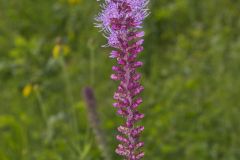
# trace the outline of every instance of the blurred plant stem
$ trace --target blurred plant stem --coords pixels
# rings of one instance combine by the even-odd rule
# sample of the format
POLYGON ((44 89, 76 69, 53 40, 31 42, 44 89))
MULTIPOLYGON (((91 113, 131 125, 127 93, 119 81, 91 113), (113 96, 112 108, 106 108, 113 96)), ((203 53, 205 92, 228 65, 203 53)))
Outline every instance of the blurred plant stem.
POLYGON ((47 116, 45 108, 46 108, 45 104, 44 103, 43 98, 39 90, 39 86, 35 85, 34 88, 33 88, 36 95, 36 97, 40 107, 39 106, 40 110, 44 123, 44 125, 47 125, 47 116))
POLYGON ((93 39, 89 39, 87 45, 90 51, 90 68, 89 66, 90 70, 89 68, 90 72, 90 84, 93 85, 94 85, 94 79, 95 79, 94 75, 95 61, 95 50, 94 46, 96 45, 93 45, 93 39))
POLYGON ((93 89, 89 87, 85 87, 83 91, 84 97, 87 105, 88 117, 91 128, 92 128, 96 138, 98 146, 105 160, 111 160, 111 154, 109 154, 108 145, 107 146, 106 136, 101 127, 101 123, 99 115, 97 109, 97 105, 93 89))
POLYGON ((61 55, 59 58, 59 62, 61 66, 62 70, 62 73, 65 84, 66 90, 66 95, 69 103, 71 107, 71 113, 73 117, 72 118, 72 124, 74 132, 78 133, 78 126, 77 117, 77 113, 75 112, 74 105, 73 106, 74 102, 73 97, 71 84, 70 82, 69 75, 67 71, 67 67, 63 56, 61 55))
MULTIPOLYGON (((70 48, 68 46, 66 49, 66 46, 68 45, 64 44, 64 40, 60 37, 59 36, 56 40, 56 44, 53 50, 53 58, 58 62, 61 67, 62 71, 62 77, 65 84, 65 88, 66 96, 68 103, 70 107, 70 118, 71 128, 74 135, 79 135, 80 131, 79 133, 78 118, 77 118, 78 116, 76 110, 75 112, 74 103, 74 99, 72 87, 70 79, 70 76, 67 69, 67 65, 65 60, 64 57, 70 52, 70 48)), ((71 141, 70 144, 75 152, 76 154, 76 159, 84 150, 78 142, 79 141, 71 141)))

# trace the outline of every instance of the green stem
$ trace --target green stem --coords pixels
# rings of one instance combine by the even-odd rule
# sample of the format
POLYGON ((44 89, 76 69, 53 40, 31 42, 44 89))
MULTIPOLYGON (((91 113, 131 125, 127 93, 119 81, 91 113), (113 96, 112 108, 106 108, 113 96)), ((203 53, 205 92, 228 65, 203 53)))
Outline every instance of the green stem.
POLYGON ((41 114, 44 122, 44 125, 47 125, 47 115, 45 109, 46 108, 41 94, 38 89, 34 89, 36 96, 38 102, 40 107, 39 106, 41 114))
POLYGON ((89 66, 90 74, 90 83, 93 87, 95 76, 94 77, 95 62, 95 49, 93 44, 93 40, 91 39, 90 39, 87 44, 88 47, 90 51, 90 68, 89 66))
POLYGON ((70 83, 69 75, 67 71, 67 67, 65 62, 63 56, 60 56, 59 58, 59 62, 61 66, 62 70, 63 78, 65 83, 67 98, 71 107, 72 107, 71 110, 71 114, 73 115, 72 119, 72 123, 73 131, 77 133, 78 133, 78 128, 77 115, 77 111, 76 113, 74 107, 73 103, 74 105, 74 100, 72 92, 71 81, 70 83))

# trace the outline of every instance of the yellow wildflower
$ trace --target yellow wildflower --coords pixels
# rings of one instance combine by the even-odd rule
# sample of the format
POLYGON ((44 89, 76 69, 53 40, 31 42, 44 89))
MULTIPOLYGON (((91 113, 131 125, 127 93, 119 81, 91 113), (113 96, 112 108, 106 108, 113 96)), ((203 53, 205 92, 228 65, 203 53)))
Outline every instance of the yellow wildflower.
POLYGON ((32 84, 28 84, 23 88, 22 93, 24 97, 28 97, 31 93, 33 89, 33 88, 32 84))
POLYGON ((38 86, 37 84, 33 86, 33 90, 36 91, 40 90, 39 89, 39 84, 38 86))
POLYGON ((80 0, 68 0, 68 3, 71 5, 76 5, 80 3, 82 1, 80 0))
POLYGON ((54 58, 57 59, 60 55, 62 48, 60 44, 56 44, 53 49, 52 53, 54 58))
POLYGON ((65 56, 69 54, 71 50, 69 46, 68 45, 64 45, 63 48, 63 53, 65 56))
POLYGON ((52 54, 54 59, 60 58, 59 57, 62 53, 65 57, 66 56, 70 53, 71 49, 68 45, 66 45, 56 44, 53 49, 52 54))

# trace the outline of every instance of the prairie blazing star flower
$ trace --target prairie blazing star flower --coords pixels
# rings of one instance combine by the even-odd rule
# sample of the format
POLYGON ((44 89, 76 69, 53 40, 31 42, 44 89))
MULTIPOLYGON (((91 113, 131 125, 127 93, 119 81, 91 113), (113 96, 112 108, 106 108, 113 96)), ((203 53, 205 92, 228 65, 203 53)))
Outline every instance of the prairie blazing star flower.
POLYGON ((111 79, 120 81, 118 88, 113 97, 117 101, 112 105, 117 109, 117 113, 121 116, 125 118, 124 124, 118 127, 118 131, 122 134, 115 137, 121 142, 116 149, 116 153, 122 156, 127 160, 138 160, 144 157, 144 153, 139 150, 145 144, 139 141, 140 133, 144 130, 144 126, 137 126, 136 122, 143 118, 145 115, 136 110, 142 102, 142 98, 137 96, 143 91, 144 87, 139 82, 142 75, 135 70, 142 66, 142 62, 136 60, 137 56, 143 49, 142 45, 144 33, 141 29, 144 18, 148 16, 148 10, 147 8, 148 0, 106 0, 102 6, 102 11, 96 19, 97 21, 97 27, 101 28, 105 36, 108 40, 107 46, 115 48, 110 54, 109 58, 115 58, 117 61, 117 65, 112 67, 112 70, 116 72, 111 75, 111 79))

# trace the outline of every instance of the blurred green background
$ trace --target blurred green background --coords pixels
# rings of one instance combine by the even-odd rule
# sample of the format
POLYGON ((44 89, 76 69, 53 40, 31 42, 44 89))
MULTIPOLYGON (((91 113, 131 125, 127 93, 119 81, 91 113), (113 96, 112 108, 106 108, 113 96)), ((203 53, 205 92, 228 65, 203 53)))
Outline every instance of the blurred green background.
MULTIPOLYGON (((110 80, 111 66, 116 62, 108 58, 109 49, 100 47, 107 42, 94 26, 94 16, 100 11, 99 2, 87 0, 0 0, 0 160, 103 160, 102 156, 87 118, 86 104, 82 95, 82 89, 87 86, 92 86, 96 95, 98 109, 102 123, 102 127, 106 134, 108 145, 114 160, 121 160, 114 152, 117 142, 114 137, 117 133, 116 128, 123 120, 115 114, 115 110, 111 105, 113 101, 112 96, 118 84, 110 80)), ((139 109, 147 115, 141 123, 146 127, 142 137, 145 142, 146 160, 240 160, 240 154, 240 46, 240 0, 151 0, 150 5, 151 14, 145 22, 145 50, 139 57, 145 64, 141 71, 143 75, 142 82, 146 89, 143 94, 144 102, 139 109)))

